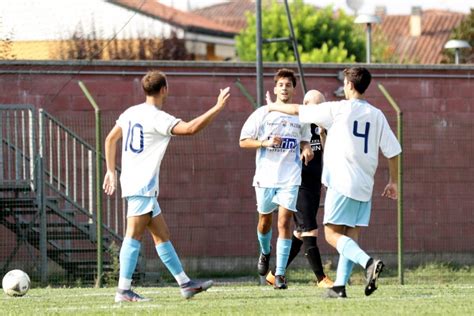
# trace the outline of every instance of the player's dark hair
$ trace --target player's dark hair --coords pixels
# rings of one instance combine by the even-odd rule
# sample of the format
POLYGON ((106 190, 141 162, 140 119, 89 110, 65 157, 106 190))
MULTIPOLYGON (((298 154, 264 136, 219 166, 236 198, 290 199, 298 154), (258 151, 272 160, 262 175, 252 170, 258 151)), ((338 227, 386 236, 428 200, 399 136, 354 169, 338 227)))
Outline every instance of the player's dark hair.
POLYGON ((371 80, 371 75, 369 71, 365 68, 363 67, 354 67, 352 68, 348 68, 343 71, 344 75, 347 80, 348 81, 353 83, 355 90, 361 94, 363 94, 366 90, 370 84, 371 80))
POLYGON ((166 75, 162 72, 157 70, 153 70, 148 72, 147 73, 141 80, 142 84, 142 87, 144 91, 147 96, 153 96, 159 94, 162 88, 167 86, 166 75))
POLYGON ((279 79, 284 78, 290 78, 292 82, 293 87, 296 87, 296 77, 294 71, 290 69, 284 68, 278 70, 274 77, 274 80, 275 84, 277 83, 279 79))

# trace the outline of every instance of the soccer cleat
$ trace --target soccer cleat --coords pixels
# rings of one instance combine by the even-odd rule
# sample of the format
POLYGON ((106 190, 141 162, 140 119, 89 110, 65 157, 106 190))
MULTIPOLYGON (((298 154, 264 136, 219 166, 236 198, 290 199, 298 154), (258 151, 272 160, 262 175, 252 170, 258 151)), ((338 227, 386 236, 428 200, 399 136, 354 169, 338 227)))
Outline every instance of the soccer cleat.
POLYGON ((346 291, 344 286, 340 286, 342 287, 334 287, 328 288, 328 289, 324 297, 327 298, 347 298, 346 291))
POLYGON ((258 270, 258 274, 261 276, 265 276, 268 272, 269 270, 270 258, 271 252, 268 254, 264 254, 262 253, 260 254, 257 266, 258 270))
POLYGON ((317 282, 317 287, 320 288, 332 288, 334 283, 328 276, 325 276, 321 281, 317 282))
POLYGON ((198 282, 192 280, 182 285, 181 286, 181 294, 185 299, 189 299, 193 297, 195 295, 202 292, 207 290, 213 285, 213 281, 211 280, 202 282, 198 282))
POLYGON ((273 285, 274 289, 287 289, 287 282, 285 276, 281 275, 276 275, 275 278, 274 283, 273 285))
POLYGON ((377 281, 384 267, 384 263, 380 260, 373 260, 371 259, 372 262, 367 266, 366 271, 366 280, 365 295, 368 296, 372 294, 377 288, 377 281))
POLYGON ((117 289, 115 300, 116 303, 123 302, 147 302, 151 300, 147 298, 145 298, 139 295, 131 290, 125 290, 117 289))
POLYGON ((272 271, 270 270, 267 275, 266 278, 266 283, 269 285, 274 285, 275 281, 275 277, 272 271))

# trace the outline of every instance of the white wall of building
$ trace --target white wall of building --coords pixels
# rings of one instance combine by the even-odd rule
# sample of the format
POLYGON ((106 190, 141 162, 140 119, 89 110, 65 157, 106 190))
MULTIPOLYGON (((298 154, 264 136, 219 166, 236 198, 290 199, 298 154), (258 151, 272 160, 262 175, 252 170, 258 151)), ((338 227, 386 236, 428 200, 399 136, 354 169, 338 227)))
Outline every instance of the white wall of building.
POLYGON ((32 41, 55 40, 67 38, 81 25, 85 34, 91 34, 93 25, 100 38, 110 39, 118 32, 118 38, 136 38, 139 34, 143 37, 155 37, 168 36, 170 32, 170 27, 156 20, 107 2, 103 0, 0 0, 0 19, 1 23, 0 36, 4 37, 9 33, 14 41, 32 41))

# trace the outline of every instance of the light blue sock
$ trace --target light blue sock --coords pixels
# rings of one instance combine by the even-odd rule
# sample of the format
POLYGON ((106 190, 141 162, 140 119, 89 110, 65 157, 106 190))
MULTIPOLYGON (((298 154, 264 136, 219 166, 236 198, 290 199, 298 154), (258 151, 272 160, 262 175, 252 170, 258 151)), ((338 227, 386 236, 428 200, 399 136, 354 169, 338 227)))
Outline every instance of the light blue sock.
POLYGON ((138 260, 139 253, 140 251, 141 245, 140 241, 134 239, 129 237, 125 237, 123 241, 121 249, 119 258, 120 262, 120 277, 128 279, 132 279, 133 271, 134 273, 138 260))
POLYGON ((342 255, 340 255, 337 267, 336 279, 334 283, 334 286, 343 286, 347 285, 354 265, 354 263, 342 255))
POLYGON ((171 242, 167 241, 159 244, 155 247, 158 254, 161 260, 173 276, 178 275, 183 272, 182 265, 176 252, 171 242))
POLYGON ((263 234, 257 231, 257 234, 260 247, 262 253, 265 254, 269 254, 271 250, 271 243, 272 233, 272 229, 270 229, 268 233, 263 234))
POLYGON ((365 269, 367 263, 370 258, 358 245, 355 241, 347 236, 342 235, 337 242, 337 249, 340 255, 342 255, 351 261, 360 265, 365 269))
POLYGON ((276 255, 276 266, 275 275, 285 275, 288 259, 291 247, 292 241, 291 239, 285 239, 279 238, 278 237, 276 246, 277 250, 276 255))

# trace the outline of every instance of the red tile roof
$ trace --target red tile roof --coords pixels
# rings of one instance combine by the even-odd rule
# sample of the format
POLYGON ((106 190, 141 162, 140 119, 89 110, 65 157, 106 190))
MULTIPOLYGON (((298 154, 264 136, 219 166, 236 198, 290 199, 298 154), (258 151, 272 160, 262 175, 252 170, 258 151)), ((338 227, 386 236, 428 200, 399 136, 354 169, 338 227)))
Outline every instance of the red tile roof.
MULTIPOLYGON (((433 64, 440 63, 443 57, 443 46, 448 40, 451 32, 467 15, 455 12, 438 10, 428 10, 422 12, 422 34, 416 37, 410 36, 410 15, 385 15, 382 20, 382 24, 375 27, 376 32, 383 32, 383 35, 393 47, 394 54, 398 57, 398 63, 410 63, 433 64)), ((248 11, 255 12, 255 3, 250 0, 232 0, 228 2, 215 5, 193 11, 195 13, 220 23, 234 27, 239 30, 246 27, 246 18, 244 12, 248 11)))
POLYGON ((466 16, 465 14, 447 11, 433 10, 422 11, 421 22, 421 36, 410 36, 410 15, 387 15, 382 18, 382 23, 376 26, 374 32, 382 32, 387 40, 394 48, 394 53, 398 58, 399 63, 437 64, 441 62, 443 55, 444 44, 448 41, 452 30, 459 25, 466 16))
POLYGON ((231 27, 237 29, 237 32, 246 27, 246 17, 245 13, 248 12, 255 13, 255 3, 250 0, 241 0, 235 1, 230 1, 194 10, 194 13, 205 17, 220 23, 231 27))
MULTIPOLYGON (((440 63, 443 57, 443 46, 448 40, 451 32, 467 15, 449 11, 433 10, 422 11, 421 24, 421 36, 410 36, 410 15, 383 15, 382 23, 374 28, 374 32, 382 32, 384 37, 392 47, 399 63, 410 63, 433 64, 440 63)), ((158 19, 186 30, 208 34, 232 37, 247 25, 245 12, 255 12, 255 3, 251 0, 232 0, 189 12, 185 12, 162 4, 155 0, 144 0, 143 4, 136 0, 107 0, 110 2, 158 19)))
POLYGON ((236 28, 220 23, 214 19, 210 19, 191 12, 185 12, 160 3, 155 0, 146 0, 142 1, 132 0, 108 0, 108 2, 124 7, 148 16, 158 19, 162 21, 189 31, 214 35, 219 35, 225 37, 232 37, 238 33, 241 28, 236 28))

